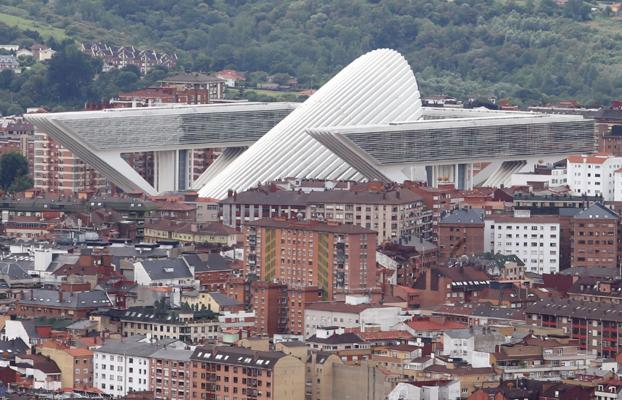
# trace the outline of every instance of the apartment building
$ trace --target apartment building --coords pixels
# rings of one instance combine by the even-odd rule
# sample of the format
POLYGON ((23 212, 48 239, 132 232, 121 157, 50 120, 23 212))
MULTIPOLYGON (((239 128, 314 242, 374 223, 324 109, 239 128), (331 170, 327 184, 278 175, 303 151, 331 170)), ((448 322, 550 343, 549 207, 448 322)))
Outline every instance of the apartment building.
POLYGON ((456 208, 456 204, 452 200, 453 193, 456 191, 453 185, 447 185, 443 187, 432 187, 415 184, 407 184, 406 187, 421 197, 426 208, 432 212, 432 241, 436 242, 438 229, 437 227, 443 215, 450 212, 456 208))
POLYGON ((52 341, 48 341, 37 347, 38 352, 54 361, 57 365, 61 372, 61 381, 62 387, 67 388, 85 389, 93 386, 93 351, 83 348, 70 348, 58 342, 52 341))
POLYGON ((619 216, 614 212, 600 203, 596 203, 590 207, 582 210, 573 216, 572 227, 572 267, 618 267, 618 228, 619 216))
POLYGON ((490 215, 485 222, 485 243, 484 252, 499 253, 506 255, 516 255, 525 263, 526 271, 541 274, 555 273, 559 271, 560 257, 560 225, 558 216, 540 215, 533 215, 527 210, 515 210, 513 215, 490 215))
POLYGON ((604 382, 598 383, 594 392, 594 398, 597 400, 622 400, 622 381, 618 379, 611 379, 604 382))
POLYGON ((147 335, 159 340, 172 339, 193 344, 205 343, 206 341, 218 339, 221 335, 219 327, 218 315, 210 311, 181 311, 173 313, 168 310, 159 310, 153 307, 130 307, 119 317, 121 324, 121 332, 124 337, 132 337, 138 335, 147 335))
POLYGON ((484 270, 470 266, 442 267, 424 268, 416 278, 415 282, 412 287, 405 291, 405 295, 408 296, 408 304, 417 308, 422 307, 434 306, 439 304, 459 302, 472 302, 478 295, 478 293, 489 287, 490 281, 490 277, 484 270))
POLYGON ((15 312, 16 315, 22 318, 50 317, 65 318, 69 318, 75 320, 84 319, 92 312, 100 310, 107 310, 113 306, 105 291, 100 290, 82 291, 73 290, 67 287, 63 287, 59 290, 37 289, 31 289, 24 294, 17 302, 15 312))
POLYGON ((247 223, 244 227, 245 276, 256 276, 261 280, 286 284, 290 287, 316 287, 322 290, 324 299, 332 300, 338 295, 369 290, 376 287, 376 232, 356 225, 345 225, 315 221, 289 220, 282 218, 273 219, 263 219, 247 223))
POLYGON ((591 365, 591 361, 595 360, 596 356, 579 350, 579 340, 564 338, 550 338, 542 339, 528 336, 520 343, 500 345, 498 351, 491 354, 491 359, 495 367, 499 372, 503 380, 512 380, 526 377, 531 379, 550 380, 556 380, 573 378, 577 374, 584 373, 591 365))
POLYGON ((187 400, 191 398, 191 358, 193 351, 188 348, 182 349, 176 349, 162 348, 153 353, 150 357, 150 389, 153 393, 154 399, 161 400, 187 400))
POLYGON ((116 397, 126 396, 131 391, 145 391, 150 390, 151 378, 151 370, 150 359, 153 354, 164 348, 171 349, 185 349, 187 345, 174 339, 164 339, 158 341, 149 336, 140 335, 130 337, 117 340, 108 339, 102 346, 93 350, 93 386, 106 394, 116 397))
POLYGON ((407 245, 403 245, 392 243, 386 243, 379 247, 376 253, 377 264, 384 269, 382 285, 399 285, 408 287, 412 287, 416 277, 422 269, 436 266, 438 262, 438 248, 431 242, 423 240, 416 240, 407 245))
POLYGON ((484 251, 484 220, 485 214, 483 209, 472 209, 459 209, 443 216, 438 225, 439 260, 439 264, 443 265, 464 255, 470 256, 484 251))
POLYGON ((549 299, 534 303, 526 307, 527 323, 540 327, 559 328, 571 337, 579 340, 579 349, 604 358, 614 358, 622 349, 622 311, 613 304, 563 299, 549 299))
POLYGON ((292 191, 281 190, 276 184, 249 190, 241 193, 230 193, 229 197, 220 202, 224 224, 238 228, 248 222, 264 218, 284 217, 291 219, 301 215, 310 220, 339 223, 359 226, 376 231, 378 243, 397 240, 411 240, 416 237, 431 238, 433 234, 432 211, 426 207, 422 197, 408 189, 398 186, 385 187, 383 183, 373 182, 362 186, 355 186, 330 190, 292 191))
POLYGON ((297 358, 281 352, 267 351, 255 351, 250 349, 237 347, 198 347, 191 356, 192 366, 192 376, 191 381, 192 399, 199 399, 250 398, 260 400, 280 400, 305 399, 305 363, 297 358))
POLYGON ((29 171, 32 176, 34 164, 34 127, 30 122, 25 121, 23 117, 9 116, 0 118, 0 153, 4 154, 11 152, 19 153, 28 159, 29 171))
POLYGON ((344 224, 352 224, 376 231, 378 235, 378 243, 400 239, 409 240, 418 236, 429 240, 432 236, 432 212, 426 208, 422 197, 410 190, 399 187, 386 188, 378 182, 372 182, 365 191, 361 190, 329 191, 314 191, 308 194, 306 214, 307 219, 336 222, 344 224))
POLYGON ((225 90, 225 81, 217 77, 201 73, 182 73, 166 78, 160 81, 160 87, 174 89, 175 93, 175 98, 177 103, 192 104, 207 104, 224 98, 225 90))
POLYGON ((616 190, 615 181, 617 180, 622 183, 622 177, 618 171, 622 166, 622 158, 603 153, 599 153, 591 155, 579 155, 571 156, 567 157, 568 184, 574 195, 601 196, 604 201, 622 200, 622 186, 616 190), (620 197, 616 199, 616 194, 620 197))
POLYGON ((100 191, 106 189, 106 180, 96 171, 74 155, 73 153, 56 142, 44 132, 35 131, 34 142, 34 187, 43 191, 57 193, 71 196, 80 191, 90 190, 95 191, 100 191))
POLYGON ((254 329, 257 334, 262 334, 271 336, 277 333, 286 333, 288 330, 288 289, 287 285, 281 283, 258 281, 260 280, 251 283, 250 298, 250 304, 255 313, 256 320, 254 329))

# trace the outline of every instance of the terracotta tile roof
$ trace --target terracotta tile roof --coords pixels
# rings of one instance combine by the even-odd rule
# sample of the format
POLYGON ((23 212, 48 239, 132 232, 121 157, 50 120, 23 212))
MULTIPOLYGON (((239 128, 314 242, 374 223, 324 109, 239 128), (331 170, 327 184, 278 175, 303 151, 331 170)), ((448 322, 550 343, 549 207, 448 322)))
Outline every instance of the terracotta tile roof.
POLYGON ((72 349, 67 349, 66 352, 74 357, 88 357, 93 355, 93 352, 87 349, 81 348, 70 348, 72 349))
POLYGON ((414 330, 423 331, 442 331, 454 329, 459 329, 466 328, 466 325, 457 322, 451 321, 446 321, 442 323, 430 320, 412 320, 405 323, 414 330))
POLYGON ((606 162, 609 156, 601 153, 597 153, 592 155, 574 155, 567 157, 568 162, 573 163, 581 163, 598 164, 602 164, 606 162))
POLYGON ((364 341, 385 340, 395 339, 399 339, 408 340, 413 339, 413 335, 406 331, 381 331, 377 332, 356 332, 364 341))

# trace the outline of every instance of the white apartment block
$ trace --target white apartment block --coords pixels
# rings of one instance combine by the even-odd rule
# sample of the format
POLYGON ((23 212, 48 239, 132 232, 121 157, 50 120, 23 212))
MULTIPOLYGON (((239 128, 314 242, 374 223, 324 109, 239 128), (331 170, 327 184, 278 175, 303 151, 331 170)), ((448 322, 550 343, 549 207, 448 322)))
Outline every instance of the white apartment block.
POLYGON ((534 183, 542 183, 547 187, 554 187, 567 185, 567 167, 563 166, 556 166, 550 169, 549 174, 545 171, 541 172, 518 172, 511 175, 511 186, 528 186, 534 183))
POLYGON ((149 363, 151 355, 165 347, 171 349, 177 348, 182 349, 187 346, 183 343, 172 339, 157 341, 145 336, 135 336, 119 340, 109 340, 101 347, 93 350, 93 380, 94 386, 106 394, 116 397, 126 396, 131 391, 149 391, 150 373, 149 363))
POLYGON ((525 264, 526 271, 541 274, 555 273, 559 271, 560 245, 560 226, 558 218, 554 216, 531 216, 528 210, 516 210, 513 216, 505 215, 490 215, 485 222, 484 251, 509 255, 517 255, 525 264))
MULTIPOLYGON (((602 196, 604 201, 622 200, 622 188, 620 184, 616 187, 616 175, 621 175, 618 171, 622 166, 622 157, 616 157, 609 155, 600 153, 591 155, 578 155, 567 157, 568 185, 574 195, 602 196), (616 199, 616 193, 618 193, 618 199, 616 199)), ((618 182, 622 184, 622 177, 618 177, 618 182)))

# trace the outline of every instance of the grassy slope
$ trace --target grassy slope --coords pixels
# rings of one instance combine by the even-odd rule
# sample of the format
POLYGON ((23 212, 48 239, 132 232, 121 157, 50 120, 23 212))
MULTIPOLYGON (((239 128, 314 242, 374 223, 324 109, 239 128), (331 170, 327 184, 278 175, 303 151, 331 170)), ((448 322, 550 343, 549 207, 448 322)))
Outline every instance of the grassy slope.
POLYGON ((39 32, 43 38, 47 38, 54 37, 55 39, 60 41, 69 37, 64 30, 59 28, 53 27, 40 22, 0 12, 0 22, 12 27, 16 27, 21 30, 33 30, 39 32))

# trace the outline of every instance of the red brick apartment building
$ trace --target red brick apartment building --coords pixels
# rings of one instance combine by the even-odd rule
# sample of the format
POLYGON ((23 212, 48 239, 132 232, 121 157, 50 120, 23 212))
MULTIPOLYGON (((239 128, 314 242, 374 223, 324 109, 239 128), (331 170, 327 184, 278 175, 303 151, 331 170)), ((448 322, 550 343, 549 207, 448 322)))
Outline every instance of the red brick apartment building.
POLYGON ((198 347, 191 356, 191 399, 225 399, 288 400, 305 398, 305 364, 299 359, 281 352, 270 351, 266 352, 237 347, 198 347))
POLYGON ((618 229, 619 217, 616 213, 599 203, 595 203, 590 207, 580 211, 573 217, 572 226, 572 250, 571 248, 572 259, 571 263, 572 267, 616 267, 618 264, 618 229))
POLYGON ((604 358, 615 358, 622 350, 622 311, 619 306, 606 303, 588 302, 565 299, 549 299, 529 305, 525 310, 527 317, 527 322, 536 326, 545 327, 560 328, 572 338, 579 339, 580 349, 604 358))
POLYGON ((439 223, 439 265, 447 264, 450 260, 458 258, 463 255, 473 255, 484 251, 484 223, 485 214, 482 209, 460 209, 444 216, 439 223))
POLYGON ((344 225, 314 221, 289 220, 282 218, 267 218, 247 223, 244 227, 245 276, 255 276, 262 281, 283 283, 292 288, 316 287, 321 290, 325 299, 332 300, 345 294, 373 289, 377 287, 376 270, 376 245, 377 237, 374 231, 355 225, 344 225))
POLYGON ((161 400, 185 400, 190 398, 191 394, 191 382, 192 366, 190 358, 194 351, 187 349, 169 349, 163 348, 152 354, 149 361, 151 374, 150 375, 150 387, 153 391, 154 399, 161 400))
POLYGON ((34 187, 45 192, 51 192, 66 195, 73 195, 78 192, 87 190, 100 191, 106 187, 106 182, 104 178, 92 168, 78 158, 70 151, 57 143, 45 133, 36 131, 34 142, 34 187))

